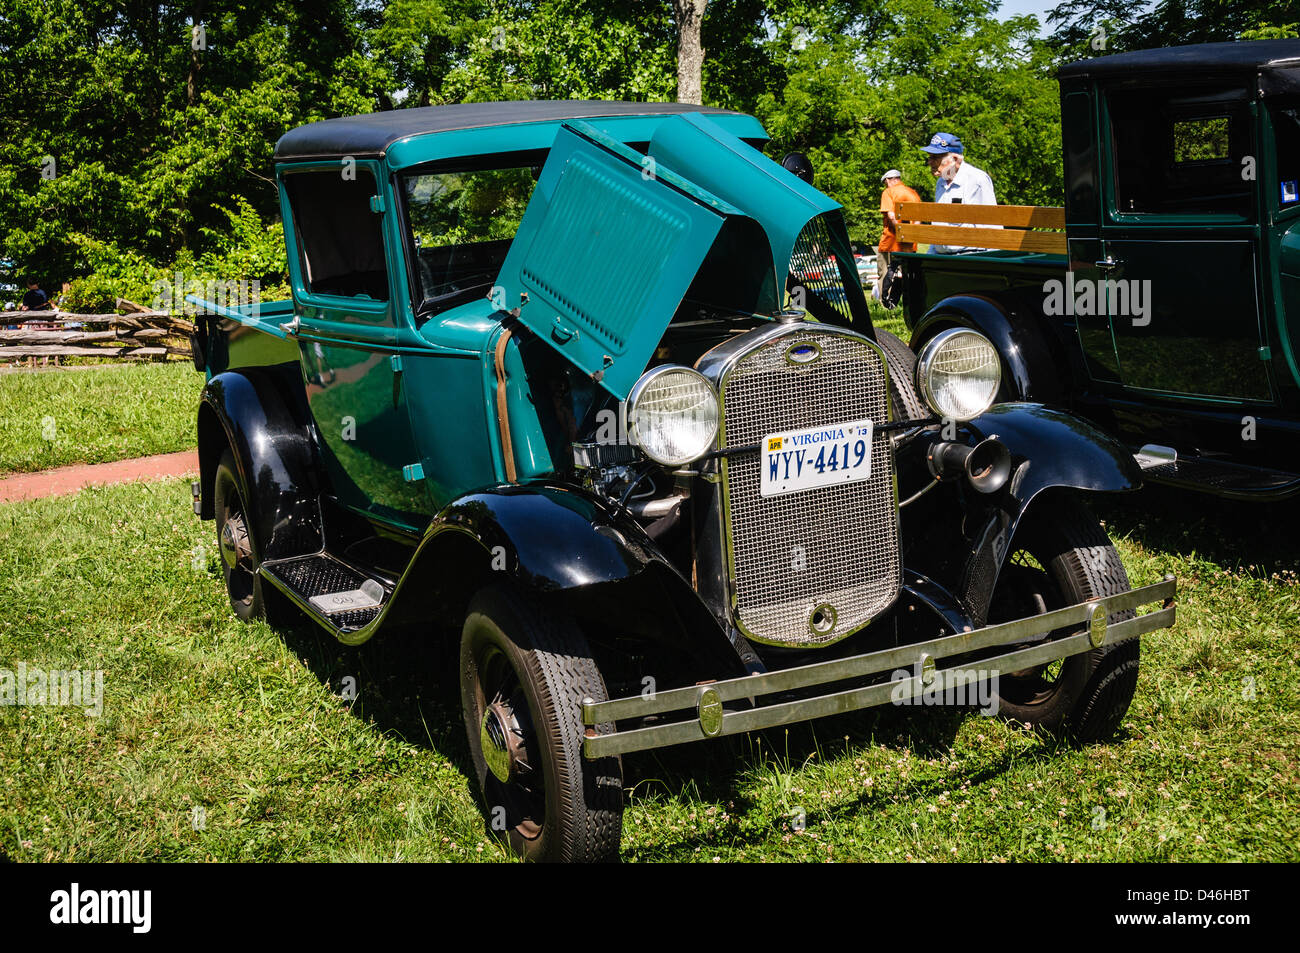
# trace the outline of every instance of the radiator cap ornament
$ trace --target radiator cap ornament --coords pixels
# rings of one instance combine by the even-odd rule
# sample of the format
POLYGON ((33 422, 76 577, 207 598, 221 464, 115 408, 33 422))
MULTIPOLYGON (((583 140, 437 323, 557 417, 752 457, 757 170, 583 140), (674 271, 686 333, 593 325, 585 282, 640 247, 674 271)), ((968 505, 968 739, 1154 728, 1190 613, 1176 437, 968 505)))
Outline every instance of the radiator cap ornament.
POLYGON ((812 340, 796 342, 788 347, 784 354, 786 362, 793 365, 807 365, 815 362, 821 357, 822 351, 821 346, 812 340))

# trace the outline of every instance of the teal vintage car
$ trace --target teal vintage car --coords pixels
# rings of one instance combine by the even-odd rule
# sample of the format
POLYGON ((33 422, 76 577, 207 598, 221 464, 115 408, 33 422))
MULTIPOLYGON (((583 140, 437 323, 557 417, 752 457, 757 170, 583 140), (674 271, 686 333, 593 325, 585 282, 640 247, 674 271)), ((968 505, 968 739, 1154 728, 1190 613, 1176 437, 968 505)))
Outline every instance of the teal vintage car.
POLYGON ((890 703, 920 703, 981 678, 1005 715, 1090 740, 1107 736, 1126 712, 1138 675, 1138 635, 1173 623, 1173 579, 1133 591, 1106 535, 1075 494, 1133 489, 1140 475, 1126 451, 1082 422, 1032 404, 990 406, 999 383, 996 353, 979 333, 948 334, 918 356, 870 323, 839 205, 762 154, 767 134, 752 116, 682 104, 575 102, 474 103, 333 119, 289 131, 275 150, 293 300, 204 306, 193 346, 208 379, 197 414, 202 478, 194 485, 196 513, 215 522, 229 601, 240 617, 301 615, 349 645, 401 624, 457 630, 464 718, 487 824, 527 859, 596 860, 617 858, 623 798, 621 755, 890 703))

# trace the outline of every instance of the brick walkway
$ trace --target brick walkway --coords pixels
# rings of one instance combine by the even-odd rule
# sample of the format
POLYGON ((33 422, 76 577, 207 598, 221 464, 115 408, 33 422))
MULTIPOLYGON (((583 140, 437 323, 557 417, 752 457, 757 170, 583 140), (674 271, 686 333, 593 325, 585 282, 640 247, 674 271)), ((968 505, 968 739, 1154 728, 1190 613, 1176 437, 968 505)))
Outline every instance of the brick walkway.
POLYGON ((175 453, 156 455, 101 464, 69 466, 34 473, 13 475, 0 479, 0 503, 5 503, 75 493, 89 485, 104 485, 143 480, 155 480, 198 473, 199 464, 197 449, 175 453))

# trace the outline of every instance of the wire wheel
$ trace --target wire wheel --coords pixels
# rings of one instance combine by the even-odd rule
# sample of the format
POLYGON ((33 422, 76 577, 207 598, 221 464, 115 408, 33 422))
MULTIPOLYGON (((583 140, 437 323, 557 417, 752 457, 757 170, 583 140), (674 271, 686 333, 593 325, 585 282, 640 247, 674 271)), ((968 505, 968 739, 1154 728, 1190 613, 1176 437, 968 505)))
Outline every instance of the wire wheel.
MULTIPOLYGON (((1128 578, 1117 553, 1100 524, 1075 499, 1065 497, 1038 504, 1026 517, 1028 524, 1017 530, 1012 555, 999 576, 989 609, 989 623, 1010 621, 1129 590, 1128 578)), ((1026 669, 998 674, 998 712, 1006 717, 1052 732, 1063 732, 1085 742, 1113 734, 1127 711, 1138 682, 1139 639, 1133 638, 1026 669)), ((1022 647, 1069 635, 1079 627, 1070 626, 1018 643, 1022 647)), ((1133 616, 1132 609, 1108 616, 1111 624, 1133 616)))
POLYGON ((214 480, 214 498, 218 547, 224 580, 232 608, 241 619, 249 619, 257 615, 260 608, 260 588, 257 572, 258 562, 250 526, 248 511, 240 487, 232 454, 227 449, 219 463, 214 480))
POLYGON ((522 686, 506 655, 494 645, 485 644, 476 662, 479 679, 474 692, 481 748, 488 769, 483 780, 484 801, 491 805, 496 815, 488 820, 506 834, 516 852, 526 855, 531 844, 540 836, 545 820, 545 779, 537 764, 538 743, 522 686))
POLYGON ((257 539, 247 494, 239 475, 233 453, 228 449, 223 453, 214 475, 213 494, 218 547, 223 577, 232 609, 243 621, 262 617, 275 626, 291 625, 298 618, 290 605, 269 583, 265 583, 259 571, 261 563, 261 542, 257 539))
POLYGON ((507 841, 514 852, 529 861, 603 861, 617 859, 622 817, 622 779, 620 758, 586 759, 582 753, 585 730, 580 718, 583 699, 606 700, 606 688, 584 636, 574 623, 534 598, 506 586, 490 586, 472 599, 462 632, 460 673, 463 711, 469 745, 489 830, 507 841))

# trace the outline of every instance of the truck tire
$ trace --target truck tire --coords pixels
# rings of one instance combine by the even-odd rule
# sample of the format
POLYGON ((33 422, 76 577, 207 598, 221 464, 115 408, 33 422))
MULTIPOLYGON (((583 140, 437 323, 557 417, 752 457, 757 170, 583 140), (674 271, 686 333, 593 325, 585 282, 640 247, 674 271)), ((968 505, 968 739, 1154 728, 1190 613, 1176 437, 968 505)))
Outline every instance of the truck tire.
POLYGON ((877 329, 875 333, 877 342, 885 352, 888 362, 891 395, 896 419, 921 419, 932 416, 916 390, 915 378, 917 358, 905 342, 888 331, 877 329))
MULTIPOLYGON (((1012 554, 996 585, 989 615, 990 623, 1005 621, 1129 590, 1129 582, 1119 556, 1099 522, 1074 498, 1062 497, 1027 514, 1033 523, 1017 532, 1012 554)), ((1117 644, 1107 645, 1048 664, 998 677, 998 713, 1005 717, 1086 743, 1112 736, 1127 712, 1136 688, 1139 670, 1139 640, 1135 637, 1117 644)), ((1134 616, 1132 609, 1110 615, 1111 624, 1134 616)))
POLYGON ((214 476, 213 492, 218 548, 225 584, 232 609, 239 618, 246 621, 261 617, 274 626, 287 625, 295 619, 295 613, 283 596, 264 580, 258 570, 260 563, 260 541, 256 539, 247 503, 249 496, 240 478, 233 453, 228 447, 222 454, 214 476))
POLYGON ((460 658, 462 706, 473 764, 490 830, 527 861, 598 862, 618 859, 623 804, 621 761, 617 756, 588 761, 581 753, 585 731, 580 715, 582 699, 607 700, 606 687, 584 636, 571 620, 548 611, 534 599, 505 586, 494 585, 479 592, 471 601, 463 627, 460 658))

